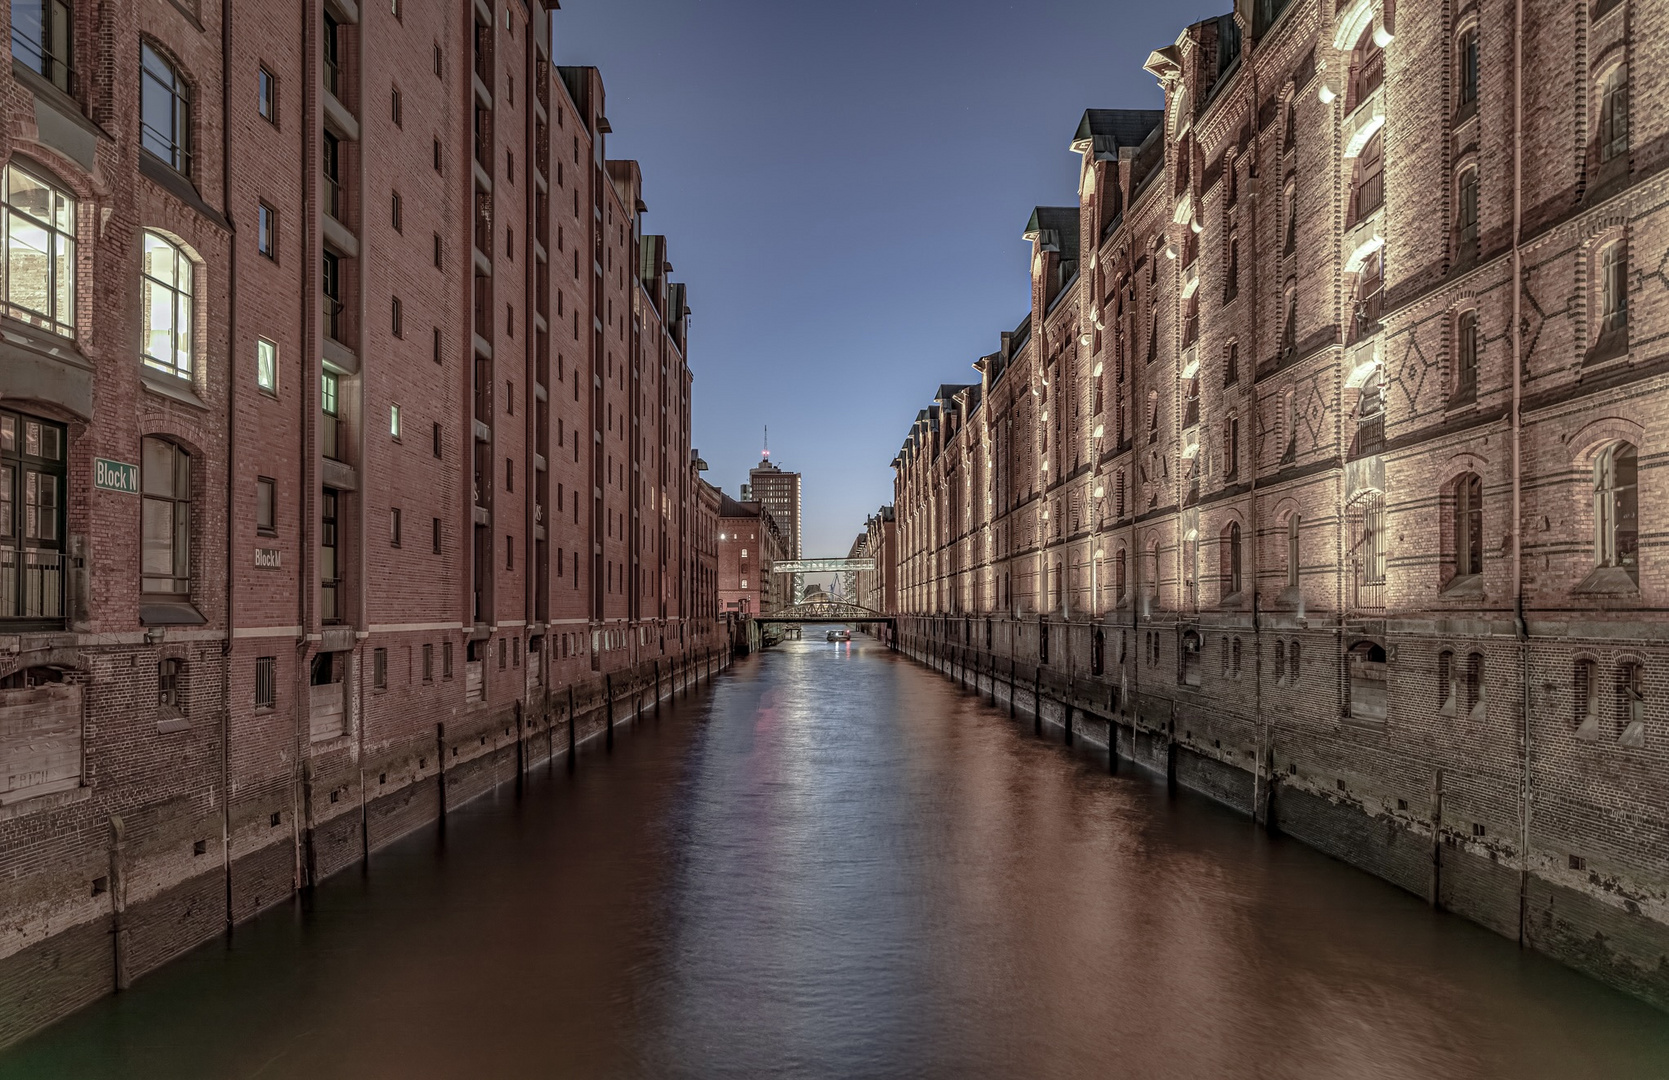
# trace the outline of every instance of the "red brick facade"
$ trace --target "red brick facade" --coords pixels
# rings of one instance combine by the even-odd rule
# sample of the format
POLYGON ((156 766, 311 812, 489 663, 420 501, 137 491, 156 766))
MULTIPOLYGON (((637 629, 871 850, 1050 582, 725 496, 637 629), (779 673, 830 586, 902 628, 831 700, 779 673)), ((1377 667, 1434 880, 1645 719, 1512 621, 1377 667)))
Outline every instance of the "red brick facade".
POLYGON ((391 4, 142 0, 69 6, 68 55, 53 55, 58 32, 20 23, 1 103, 13 233, 40 255, 13 261, 0 300, 0 849, 8 869, 0 888, 0 1045, 150 968, 583 737, 634 707, 723 664, 729 641, 714 619, 713 510, 702 505, 692 450, 685 286, 671 281, 665 238, 644 234, 644 186, 635 163, 607 159, 603 85, 595 69, 553 66, 548 11, 513 0, 391 4))
POLYGON ((1655 440, 1669 435, 1663 339, 1669 320, 1666 89, 1652 4, 1489 0, 1470 5, 1393 5, 1387 0, 1259 0, 1187 29, 1146 64, 1167 92, 1164 112, 1090 110, 1078 128, 1080 205, 1036 210, 1031 219, 1032 311, 977 368, 978 384, 941 386, 895 460, 902 646, 1025 703, 1038 687, 1045 715, 1104 738, 1111 718, 1120 749, 1322 848, 1649 999, 1669 1005, 1669 815, 1664 547, 1652 521, 1667 484, 1655 440))

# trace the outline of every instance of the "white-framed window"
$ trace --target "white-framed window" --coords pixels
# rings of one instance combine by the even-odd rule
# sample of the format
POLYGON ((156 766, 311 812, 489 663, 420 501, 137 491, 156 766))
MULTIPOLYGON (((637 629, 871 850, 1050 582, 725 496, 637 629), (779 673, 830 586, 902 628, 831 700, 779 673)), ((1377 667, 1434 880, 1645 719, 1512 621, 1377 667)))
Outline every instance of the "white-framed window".
POLYGON ((10 316, 65 336, 73 336, 75 324, 76 201, 69 193, 13 162, 6 167, 0 197, 5 204, 4 227, 5 256, 4 269, 5 311, 10 316))
POLYGON ((1638 521, 1638 453, 1635 446, 1627 442, 1618 442, 1607 448, 1596 461, 1594 474, 1595 566, 1600 567, 1621 567, 1633 572, 1637 569, 1638 521))
POLYGON ((390 404, 390 433, 392 438, 396 440, 400 440, 402 435, 402 426, 401 407, 397 404, 390 404))
POLYGON ((258 388, 269 393, 277 393, 277 344, 263 338, 258 338, 256 344, 256 372, 258 388))
POLYGON ((142 272, 143 362, 150 367, 188 380, 193 376, 193 265, 184 250, 161 234, 146 230, 143 239, 142 272))

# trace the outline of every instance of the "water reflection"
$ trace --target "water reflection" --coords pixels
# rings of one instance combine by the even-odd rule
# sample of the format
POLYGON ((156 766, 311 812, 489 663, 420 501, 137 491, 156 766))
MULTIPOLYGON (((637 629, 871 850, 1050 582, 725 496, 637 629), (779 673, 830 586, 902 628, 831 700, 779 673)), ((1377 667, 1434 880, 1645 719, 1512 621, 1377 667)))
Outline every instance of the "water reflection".
POLYGON ((1294 843, 1267 840, 1243 820, 1194 798, 1175 798, 1132 769, 1114 778, 862 637, 853 642, 792 641, 755 659, 617 743, 533 784, 519 801, 507 789, 377 856, 369 873, 332 879, 302 908, 275 912, 77 1017, 0 1060, 0 1077, 622 1076, 627 1077, 1661 1077, 1669 1075, 1669 1019, 1294 843))

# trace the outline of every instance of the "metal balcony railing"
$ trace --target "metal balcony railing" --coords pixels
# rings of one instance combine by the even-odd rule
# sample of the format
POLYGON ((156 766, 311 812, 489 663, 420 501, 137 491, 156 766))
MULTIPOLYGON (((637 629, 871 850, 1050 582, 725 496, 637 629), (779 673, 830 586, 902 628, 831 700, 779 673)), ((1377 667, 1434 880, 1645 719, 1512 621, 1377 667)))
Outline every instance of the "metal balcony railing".
POLYGON ((65 556, 59 552, 47 550, 32 550, 0 549, 0 620, 28 620, 61 621, 64 617, 65 556))

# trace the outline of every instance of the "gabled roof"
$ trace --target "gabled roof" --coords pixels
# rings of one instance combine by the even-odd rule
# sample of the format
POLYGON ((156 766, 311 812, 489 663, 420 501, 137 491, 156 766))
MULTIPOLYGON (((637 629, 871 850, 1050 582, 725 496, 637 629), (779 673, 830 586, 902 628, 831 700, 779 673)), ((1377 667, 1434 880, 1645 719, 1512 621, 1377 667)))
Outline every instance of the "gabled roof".
POLYGON ((1164 110, 1088 109, 1083 115, 1073 141, 1072 149, 1076 151, 1093 148, 1099 158, 1102 153, 1115 158, 1118 147, 1137 147, 1147 138, 1148 134, 1163 122, 1164 110))
POLYGON ((1056 243, 1069 243, 1075 252, 1077 246, 1079 207, 1052 207, 1040 206, 1033 209, 1023 237, 1029 241, 1042 238, 1047 246, 1051 239, 1043 234, 1057 233, 1056 243))

